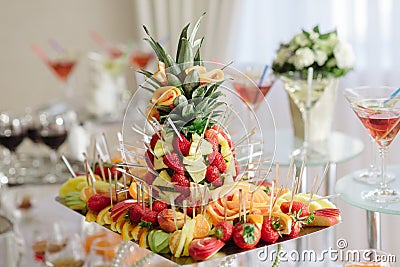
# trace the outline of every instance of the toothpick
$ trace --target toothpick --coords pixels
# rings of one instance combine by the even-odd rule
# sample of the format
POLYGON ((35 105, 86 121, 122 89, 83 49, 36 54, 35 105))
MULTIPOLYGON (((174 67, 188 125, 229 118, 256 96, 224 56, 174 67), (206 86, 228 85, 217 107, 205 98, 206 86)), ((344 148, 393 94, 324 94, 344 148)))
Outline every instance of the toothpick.
POLYGON ((247 215, 247 206, 246 208, 247 202, 247 193, 245 192, 244 191, 243 196, 244 201, 243 203, 244 219, 244 223, 248 222, 247 221, 246 217, 247 215))
POLYGON ((176 231, 178 230, 177 222, 176 207, 175 209, 174 199, 172 194, 170 194, 169 198, 170 196, 171 207, 173 211, 174 218, 174 222, 176 231))
POLYGON ((223 199, 224 199, 224 221, 226 221, 227 217, 227 195, 225 195, 223 199))
POLYGON ((139 129, 138 129, 134 127, 138 127, 136 124, 130 128, 132 129, 132 130, 136 132, 149 139, 151 138, 151 136, 147 134, 139 129))
MULTIPOLYGON (((132 151, 121 148, 119 148, 118 151, 125 155, 124 153, 131 155, 138 158, 144 159, 144 156, 136 153, 132 151)), ((126 161, 126 159, 123 160, 126 161)))
MULTIPOLYGON (((89 187, 91 185, 89 177, 87 162, 87 159, 84 159, 84 166, 86 178, 86 181, 89 187)), ((92 187, 94 187, 93 184, 92 187)))
POLYGON ((153 204, 152 197, 152 185, 148 185, 148 189, 149 193, 148 191, 149 198, 149 202, 150 210, 152 210, 152 202, 153 204))
POLYGON ((145 194, 144 185, 141 181, 141 187, 142 201, 142 208, 145 209, 145 194))
POLYGON ((316 188, 316 184, 318 180, 318 175, 316 175, 313 182, 312 187, 310 194, 310 197, 308 202, 307 203, 308 208, 309 208, 311 200, 312 200, 315 188, 316 188))
POLYGON ((137 190, 136 194, 137 202, 140 203, 140 196, 141 186, 139 182, 139 181, 136 180, 135 183, 136 181, 136 192, 137 190))
POLYGON ((295 189, 297 186, 298 181, 298 177, 296 176, 294 180, 293 178, 292 188, 292 192, 291 196, 289 209, 289 213, 291 213, 292 206, 293 202, 296 189, 295 189))
POLYGON ((205 193, 204 201, 205 200, 203 204, 204 206, 204 207, 202 214, 204 218, 206 211, 206 207, 207 207, 210 195, 210 193, 208 189, 208 187, 206 187, 205 190, 204 194, 205 193))
MULTIPOLYGON (((88 174, 89 172, 89 176, 92 184, 92 188, 95 194, 96 194, 95 183, 95 178, 93 173, 91 169, 88 161, 87 156, 85 152, 82 153, 82 154, 84 158, 84 160, 86 176, 88 176, 87 172, 88 174)), ((87 178, 88 180, 88 177, 87 178)))
POLYGON ((105 182, 106 178, 105 177, 104 166, 102 161, 100 155, 98 155, 99 166, 102 177, 102 181, 103 179, 105 182))
POLYGON ((253 204, 254 196, 254 192, 257 190, 255 190, 251 192, 250 195, 250 207, 249 214, 251 214, 253 209, 253 204))
POLYGON ((170 124, 174 131, 178 137, 181 142, 183 140, 181 136, 180 135, 179 131, 178 130, 173 122, 169 116, 167 119, 167 120, 170 124))
MULTIPOLYGON (((119 145, 119 149, 124 150, 123 137, 121 132, 117 132, 117 137, 119 145)), ((125 154, 121 151, 119 152, 121 152, 121 156, 124 162, 128 161, 126 159, 126 158, 125 154)))
POLYGON ((103 161, 103 162, 107 162, 107 159, 104 153, 101 148, 99 143, 98 143, 96 139, 95 146, 96 150, 98 154, 103 161))
POLYGON ((110 192, 111 206, 113 206, 113 192, 112 185, 113 185, 112 181, 112 177, 110 169, 108 169, 108 173, 109 187, 110 192))
POLYGON ((239 221, 241 220, 242 214, 243 199, 242 194, 242 190, 243 189, 239 188, 239 221))
MULTIPOLYGON (((291 156, 290 161, 289 167, 285 183, 284 188, 287 188, 288 187, 289 179, 291 175, 291 171, 293 167, 294 161, 294 156, 291 156)), ((296 169, 294 169, 294 172, 296 172, 296 169)))
POLYGON ((275 172, 276 172, 275 179, 275 183, 278 187, 279 175, 279 171, 280 165, 278 161, 276 164, 275 172))
POLYGON ((182 202, 183 208, 184 220, 184 224, 186 224, 187 209, 186 200, 183 200, 183 204, 182 202))
POLYGON ((119 203, 117 190, 118 186, 118 179, 117 174, 115 171, 114 180, 116 195, 116 203, 118 203, 118 201, 119 203))
POLYGON ((275 187, 275 183, 276 182, 272 181, 271 190, 270 201, 269 206, 270 210, 269 208, 269 214, 268 218, 271 219, 273 205, 274 193, 275 187))
POLYGON ((328 169, 330 168, 330 162, 327 162, 327 163, 324 170, 321 181, 316 191, 315 190, 315 194, 318 194, 319 191, 322 186, 324 181, 326 180, 327 176, 328 169))
POLYGON ((63 153, 61 157, 67 168, 71 175, 71 176, 75 178, 76 176, 76 174, 68 160, 63 153))
POLYGON ((274 208, 278 198, 281 194, 281 192, 282 192, 284 187, 282 186, 281 186, 278 192, 275 196, 275 197, 272 207, 272 211, 273 209, 274 208))
POLYGON ((104 147, 105 147, 109 162, 111 162, 111 155, 107 140, 104 131, 102 134, 102 140, 104 147))

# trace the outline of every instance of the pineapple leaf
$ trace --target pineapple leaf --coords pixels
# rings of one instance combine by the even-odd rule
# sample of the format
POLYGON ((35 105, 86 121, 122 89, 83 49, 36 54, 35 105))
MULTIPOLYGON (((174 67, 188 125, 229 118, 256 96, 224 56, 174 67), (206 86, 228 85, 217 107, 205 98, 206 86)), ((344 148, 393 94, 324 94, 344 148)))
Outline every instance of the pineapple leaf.
POLYGON ((155 43, 152 39, 144 38, 145 41, 149 43, 149 44, 152 48, 156 54, 158 58, 158 60, 166 64, 166 61, 163 54, 159 49, 155 43))
POLYGON ((152 73, 143 69, 139 69, 141 70, 137 70, 137 72, 143 75, 148 78, 147 82, 152 85, 156 89, 162 86, 163 86, 158 80, 154 78, 152 73))
POLYGON ((190 99, 192 95, 193 90, 199 86, 200 82, 200 78, 199 74, 197 70, 194 69, 189 72, 184 81, 184 82, 183 86, 186 98, 190 99))
POLYGON ((192 99, 197 98, 201 98, 204 94, 205 88, 203 87, 197 87, 194 91, 193 89, 192 95, 192 99))
POLYGON ((185 119, 186 119, 190 118, 194 116, 195 112, 193 105, 194 104, 187 104, 189 105, 185 105, 182 110, 182 114, 185 119))
POLYGON ((144 89, 152 93, 154 93, 156 90, 152 88, 147 87, 142 85, 139 85, 139 87, 144 89))
POLYGON ((181 46, 180 51, 178 57, 177 63, 182 65, 181 66, 182 70, 184 70, 191 66, 193 66, 193 50, 191 45, 188 39, 184 38, 183 38, 179 41, 181 41, 181 46))
POLYGON ((203 36, 200 40, 200 42, 197 49, 196 53, 194 57, 194 65, 196 65, 203 66, 203 62, 201 58, 200 52, 204 38, 203 36))
POLYGON ((187 103, 187 100, 185 96, 183 95, 181 95, 177 97, 174 100, 174 106, 177 107, 181 105, 184 105, 184 103, 187 103))
POLYGON ((190 23, 188 23, 183 29, 180 35, 179 40, 176 56, 176 62, 179 62, 179 58, 182 44, 182 39, 185 38, 187 39, 188 38, 187 36, 187 32, 190 25, 190 23))
POLYGON ((196 35, 200 25, 203 17, 205 16, 206 12, 204 12, 197 21, 193 28, 193 29, 189 38, 190 44, 191 42, 192 46, 194 46, 194 42, 195 38, 196 35))
POLYGON ((168 85, 178 87, 176 88, 181 88, 182 86, 180 79, 178 77, 171 73, 166 73, 167 81, 168 81, 168 85))

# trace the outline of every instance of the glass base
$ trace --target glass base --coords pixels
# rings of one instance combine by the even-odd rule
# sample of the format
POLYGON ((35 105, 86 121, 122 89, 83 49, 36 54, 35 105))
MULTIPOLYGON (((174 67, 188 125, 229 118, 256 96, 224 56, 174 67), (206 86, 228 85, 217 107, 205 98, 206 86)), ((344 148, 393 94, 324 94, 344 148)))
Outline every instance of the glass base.
POLYGON ((324 153, 320 151, 318 151, 310 147, 306 148, 302 147, 297 149, 292 152, 292 156, 294 156, 294 160, 299 162, 305 160, 306 160, 307 163, 324 162, 328 161, 328 153, 324 153))
POLYGON ((389 203, 400 202, 400 196, 398 192, 396 190, 386 188, 388 189, 378 189, 370 191, 365 191, 361 192, 361 197, 365 200, 367 200, 379 203, 389 203))
MULTIPOLYGON (((364 183, 368 184, 373 185, 379 184, 382 180, 380 176, 380 172, 381 171, 377 170, 364 169, 359 172, 354 176, 354 180, 364 183)), ((387 171, 385 177, 386 183, 389 183, 395 180, 395 174, 387 171)))

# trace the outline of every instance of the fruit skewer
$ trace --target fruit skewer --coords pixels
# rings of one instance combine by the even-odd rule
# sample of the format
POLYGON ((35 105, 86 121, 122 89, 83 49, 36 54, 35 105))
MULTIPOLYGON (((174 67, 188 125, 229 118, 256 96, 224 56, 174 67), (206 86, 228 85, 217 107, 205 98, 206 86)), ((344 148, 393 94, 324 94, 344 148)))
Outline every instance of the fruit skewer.
POLYGON ((72 177, 76 177, 76 174, 68 160, 65 156, 66 155, 62 154, 61 157, 68 170, 72 177))

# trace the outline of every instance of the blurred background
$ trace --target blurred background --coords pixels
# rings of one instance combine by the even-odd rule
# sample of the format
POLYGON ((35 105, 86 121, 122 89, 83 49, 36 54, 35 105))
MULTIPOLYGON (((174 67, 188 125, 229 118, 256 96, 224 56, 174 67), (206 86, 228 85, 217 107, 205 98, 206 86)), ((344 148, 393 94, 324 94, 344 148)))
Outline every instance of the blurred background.
MULTIPOLYGON (((159 1, 155 0, 85 1, 58 1, 48 0, 26 1, 3 1, 0 11, 0 26, 2 55, 0 62, 0 111, 7 111, 18 114, 25 114, 27 107, 37 109, 57 100, 68 99, 77 109, 80 120, 103 116, 92 109, 102 108, 101 101, 109 101, 103 97, 93 104, 93 64, 95 57, 88 56, 90 52, 104 53, 107 45, 125 45, 127 56, 132 56, 133 51, 147 51, 142 24, 147 25, 150 32, 174 54, 176 43, 182 26, 197 19, 204 11, 208 12, 197 36, 206 36, 203 46, 203 58, 220 62, 241 61, 271 64, 280 43, 285 42, 302 29, 310 30, 317 24, 323 32, 337 29, 339 37, 345 39, 352 45, 356 55, 356 64, 353 72, 340 80, 334 118, 333 129, 363 140, 366 148, 360 156, 348 162, 338 165, 338 179, 348 173, 368 166, 371 160, 369 149, 369 137, 341 94, 344 88, 359 85, 399 85, 400 54, 398 47, 400 36, 400 2, 393 0, 337 0, 323 1, 303 0, 299 1, 223 0, 209 1, 177 0, 159 1), (43 61, 38 50, 32 47, 40 48, 48 58, 58 53, 60 48, 77 53, 76 61, 67 90, 65 85, 43 61), (64 91, 72 89, 73 95, 64 91)), ((336 200, 343 213, 343 223, 337 227, 337 237, 345 237, 352 248, 367 248, 367 228, 365 211, 336 200)), ((275 117, 276 128, 290 129, 292 125, 287 95, 281 82, 277 81, 266 98, 275 117)), ((399 216, 382 215, 383 249, 399 256, 399 216)), ((136 66, 129 64, 123 68, 127 90, 124 97, 128 98, 136 90, 139 79, 135 72, 136 66)), ((100 119, 96 123, 97 131, 118 130, 121 121, 113 120, 105 122, 100 119)), ((395 140, 389 152, 389 164, 399 164, 400 141, 395 140)), ((146 67, 154 71, 157 63, 151 59, 146 67)))

